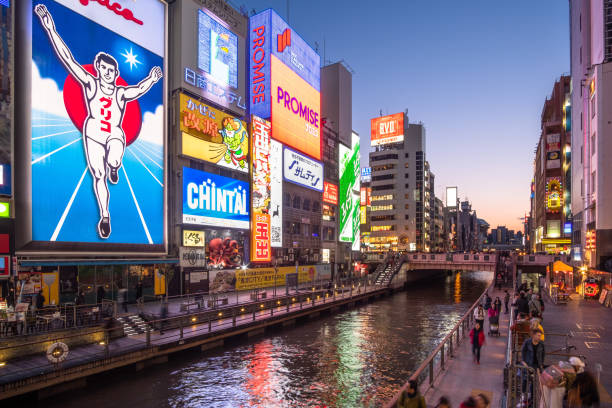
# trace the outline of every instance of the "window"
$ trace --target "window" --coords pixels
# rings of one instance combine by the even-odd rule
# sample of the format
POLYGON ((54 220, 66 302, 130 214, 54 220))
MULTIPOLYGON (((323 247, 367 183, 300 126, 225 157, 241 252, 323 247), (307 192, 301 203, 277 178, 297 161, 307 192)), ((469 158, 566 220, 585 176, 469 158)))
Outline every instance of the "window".
POLYGON ((295 208, 300 209, 301 205, 301 200, 299 196, 295 196, 293 199, 293 208, 295 208))
POLYGON ((596 171, 593 171, 591 175, 591 191, 593 194, 596 190, 596 171))
POLYGON ((591 118, 594 118, 596 113, 596 95, 594 94, 591 99, 590 104, 591 114, 591 118))
POLYGON ((308 211, 310 211, 310 200, 308 199, 304 199, 303 204, 303 210, 308 211))
POLYGON ((591 155, 595 155, 596 151, 596 133, 593 133, 592 137, 591 135, 591 155))
POLYGON ((322 219, 326 221, 335 221, 335 208, 336 207, 325 204, 323 204, 323 206, 322 219))
POLYGON ((580 115, 580 128, 582 131, 583 127, 583 112, 581 112, 580 115))
POLYGON ((579 50, 579 63, 582 64, 582 45, 579 50))
POLYGON ((405 164, 405 168, 409 168, 410 167, 408 162, 406 163, 405 164))
POLYGON ((372 177, 372 181, 388 180, 393 179, 394 179, 394 175, 392 174, 388 174, 386 175, 374 176, 372 177))
POLYGON ((284 194, 283 205, 288 207, 289 206, 291 205, 291 198, 290 194, 286 193, 284 194))
POLYGON ((395 208, 394 205, 390 204, 391 205, 375 205, 371 206, 371 210, 372 212, 379 211, 385 211, 392 210, 395 208))
POLYGON ((561 233, 560 226, 560 220, 547 220, 547 232, 546 237, 549 238, 558 238, 561 236, 560 231, 561 233))
POLYGON ((371 199, 372 202, 376 201, 380 201, 393 200, 393 196, 392 194, 388 194, 386 195, 382 195, 372 196, 371 199))
POLYGON ((584 179, 581 179, 580 187, 581 193, 581 197, 584 197, 584 179))
POLYGON ((410 205, 409 207, 409 204, 405 204, 405 209, 409 209, 410 205))
POLYGON ((395 230, 395 226, 389 225, 385 225, 383 226, 372 226, 371 229, 372 232, 383 231, 391 231, 395 230))
POLYGON ((374 162, 377 161, 379 161, 393 159, 397 160, 398 159, 398 155, 396 154, 386 154, 384 155, 377 156, 371 157, 371 159, 370 160, 374 162))
POLYGON ((584 147, 585 146, 581 146, 580 151, 580 161, 581 165, 583 163, 584 147))
POLYGON ((291 223, 291 229, 290 227, 291 234, 300 234, 301 229, 300 227, 300 223, 294 222, 291 223))
POLYGON ((405 216, 405 220, 408 220, 409 219, 409 215, 407 213, 405 216))
POLYGON ((405 153, 405 158, 409 158, 409 153, 405 153))
POLYGON ((408 200, 410 199, 410 194, 408 193, 405 194, 405 199, 409 199, 408 200))
POLYGON ((394 184, 385 184, 387 185, 376 186, 372 187, 372 191, 388 190, 392 190, 396 187, 395 186, 394 184))
POLYGON ((373 216, 371 217, 371 221, 375 222, 380 221, 391 221, 395 220, 395 216, 393 215, 383 215, 379 216, 373 216))
POLYGON ((405 178, 408 179, 409 177, 409 173, 405 173, 405 178))
POLYGON ((313 225, 312 228, 312 236, 315 237, 319 237, 320 231, 320 226, 318 225, 313 225))
POLYGON ((312 206, 312 210, 315 214, 316 213, 320 212, 320 203, 316 201, 314 201, 312 206))
POLYGON ((405 186, 406 189, 409 189, 409 183, 406 183, 405 186))
POLYGON ((410 226, 409 225, 405 225, 404 229, 406 230, 410 230, 410 226))
POLYGON ((303 230, 304 236, 309 237, 310 235, 310 225, 308 224, 303 224, 303 230))

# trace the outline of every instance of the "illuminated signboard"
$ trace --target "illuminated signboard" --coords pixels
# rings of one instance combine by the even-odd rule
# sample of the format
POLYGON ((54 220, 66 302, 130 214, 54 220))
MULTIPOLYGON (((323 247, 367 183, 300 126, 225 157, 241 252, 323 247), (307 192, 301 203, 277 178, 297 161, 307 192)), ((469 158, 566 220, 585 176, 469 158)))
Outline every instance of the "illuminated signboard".
POLYGON ((572 224, 571 222, 568 222, 564 223, 564 234, 566 234, 567 235, 572 233, 572 224))
POLYGON ((284 146, 283 161, 283 171, 284 179, 293 183, 321 192, 323 191, 323 164, 288 148, 284 146))
POLYGON ((371 119, 371 145, 376 146, 391 143, 403 142, 404 138, 404 114, 402 113, 395 114, 371 119))
POLYGON ((224 85, 228 85, 234 88, 238 87, 238 37, 226 27, 202 10, 198 10, 198 68, 210 75, 216 81, 224 85))
POLYGON ((546 168, 548 169, 561 168, 561 153, 560 134, 550 134, 546 136, 546 168))
POLYGON ((370 182, 371 180, 371 171, 372 173, 371 167, 364 167, 362 168, 361 169, 361 181, 364 182, 370 182))
POLYGON ((365 187, 361 187, 360 192, 360 205, 362 206, 366 206, 367 202, 367 188, 365 187))
POLYGON ((277 15, 271 10, 267 10, 250 18, 250 86, 251 94, 250 105, 252 113, 264 118, 271 118, 273 132, 272 137, 277 140, 317 159, 321 159, 320 136, 320 56, 311 48, 277 15))
POLYGON ((181 93, 179 98, 180 108, 180 127, 182 134, 182 154, 216 164, 220 166, 248 173, 249 138, 246 123, 239 119, 209 106, 181 93))
POLYGON ((252 120, 252 214, 251 241, 251 261, 256 262, 269 262, 271 259, 271 243, 270 239, 271 233, 270 204, 271 198, 270 141, 270 122, 253 115, 252 120))
MULTIPOLYGON (((11 162, 12 164, 12 146, 13 96, 14 89, 13 88, 14 79, 13 75, 14 45, 13 40, 15 37, 13 26, 13 9, 9 8, 1 12, 0 37, 2 41, 0 48, 0 95, 3 95, 0 99, 0 194, 7 195, 11 195, 12 191, 11 162)), ((1 0, 0 4, 9 7, 9 0, 1 0)))
POLYGON ((338 203, 338 186, 334 184, 328 182, 324 182, 323 199, 323 201, 332 204, 337 205, 338 203))
POLYGON ((217 1, 183 0, 172 5, 180 20, 173 38, 173 46, 179 56, 180 68, 173 70, 172 89, 184 88, 195 94, 231 111, 241 117, 246 113, 246 71, 245 48, 249 19, 223 2, 217 1))
POLYGON ((282 220, 283 210, 282 195, 283 189, 282 185, 283 177, 282 178, 283 170, 283 156, 282 152, 283 148, 282 144, 272 139, 270 140, 270 151, 271 193, 271 200, 270 204, 271 214, 271 247, 282 247, 282 220))
POLYGON ((183 247, 205 247, 205 235, 204 231, 183 230, 183 247))
POLYGON ((6 7, 10 7, 10 0, 0 0, 0 5, 6 7))
POLYGON ((361 206, 360 209, 360 224, 365 224, 367 223, 366 208, 368 207, 364 206, 361 206))
POLYGON ((457 207, 457 202, 458 198, 457 187, 446 187, 446 207, 453 208, 457 207))
POLYGON ((165 3, 158 0, 149 0, 110 5, 105 2, 83 2, 64 0, 39 0, 33 2, 31 80, 31 139, 21 140, 31 152, 31 207, 27 213, 31 216, 31 235, 24 233, 26 241, 56 241, 98 244, 140 244, 139 249, 147 251, 163 251, 165 234, 164 187, 165 153, 165 76, 165 3))
POLYGON ((248 183, 241 181, 189 168, 184 166, 182 170, 183 180, 183 223, 187 224, 208 225, 223 228, 232 228, 249 229, 249 188, 248 183))
POLYGON ((563 195, 562 186, 560 178, 556 177, 547 178, 546 183, 546 206, 547 212, 555 213, 560 211, 562 207, 563 203, 563 195))
POLYGON ((5 201, 1 201, 3 202, 0 202, 0 218, 9 218, 10 216, 10 202, 5 201))
POLYGON ((353 132, 352 139, 352 147, 348 148, 342 144, 339 145, 339 164, 340 178, 339 195, 340 209, 339 214, 340 218, 339 225, 339 239, 343 242, 351 242, 354 250, 359 250, 360 232, 360 181, 360 143, 359 136, 353 132))

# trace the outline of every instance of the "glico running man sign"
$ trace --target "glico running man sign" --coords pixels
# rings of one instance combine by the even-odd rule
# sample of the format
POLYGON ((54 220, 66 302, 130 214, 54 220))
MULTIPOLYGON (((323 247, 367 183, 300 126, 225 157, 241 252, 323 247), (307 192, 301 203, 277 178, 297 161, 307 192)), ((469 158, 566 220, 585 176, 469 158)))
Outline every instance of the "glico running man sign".
POLYGON ((143 250, 158 250, 153 246, 164 245, 164 179, 165 155, 164 142, 165 122, 164 96, 165 4, 158 0, 141 0, 137 2, 119 2, 56 0, 33 0, 32 5, 31 124, 31 241, 57 241, 99 244, 141 244, 143 250))

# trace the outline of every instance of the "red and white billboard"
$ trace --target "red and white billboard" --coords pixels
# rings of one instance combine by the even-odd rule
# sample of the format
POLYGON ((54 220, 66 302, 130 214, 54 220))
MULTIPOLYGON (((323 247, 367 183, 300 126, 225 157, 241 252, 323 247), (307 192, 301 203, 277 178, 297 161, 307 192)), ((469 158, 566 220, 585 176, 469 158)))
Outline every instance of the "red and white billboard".
POLYGON ((391 143, 403 142, 404 138, 404 113, 398 113, 390 115, 371 119, 371 145, 376 146, 391 143))
POLYGON ((251 243, 251 262, 267 262, 271 261, 271 227, 270 212, 271 190, 271 180, 270 163, 269 159, 271 147, 270 141, 271 123, 253 115, 252 120, 252 210, 251 243))
POLYGON ((338 203, 338 186, 334 184, 326 182, 324 182, 323 201, 332 204, 337 205, 338 203))

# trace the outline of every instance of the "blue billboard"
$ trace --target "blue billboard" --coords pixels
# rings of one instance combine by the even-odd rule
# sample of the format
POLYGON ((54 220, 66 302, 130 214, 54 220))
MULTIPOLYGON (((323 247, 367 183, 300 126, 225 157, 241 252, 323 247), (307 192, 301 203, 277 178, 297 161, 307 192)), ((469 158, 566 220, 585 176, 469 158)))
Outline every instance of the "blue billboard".
POLYGON ((251 94, 250 103, 251 113, 266 119, 271 117, 271 82, 270 55, 275 56, 315 89, 320 92, 320 57, 273 9, 268 9, 250 17, 249 24, 250 42, 249 53, 250 69, 249 82, 251 94))
POLYGON ((183 185, 182 189, 183 195, 183 223, 188 224, 207 225, 222 228, 230 228, 249 229, 250 222, 249 209, 250 205, 249 192, 249 183, 185 167, 183 167, 183 185))
MULTIPOLYGON (((33 2, 32 16, 31 133, 31 191, 32 241, 44 241, 151 245, 151 251, 164 244, 164 166, 164 88, 163 73, 165 40, 164 36, 165 6, 156 0, 129 4, 129 13, 109 13, 107 8, 98 3, 38 0, 33 2)), ((116 251, 118 246, 114 245, 108 249, 116 251)))

